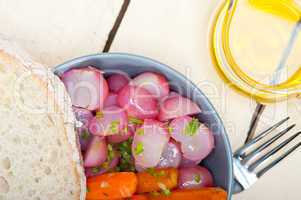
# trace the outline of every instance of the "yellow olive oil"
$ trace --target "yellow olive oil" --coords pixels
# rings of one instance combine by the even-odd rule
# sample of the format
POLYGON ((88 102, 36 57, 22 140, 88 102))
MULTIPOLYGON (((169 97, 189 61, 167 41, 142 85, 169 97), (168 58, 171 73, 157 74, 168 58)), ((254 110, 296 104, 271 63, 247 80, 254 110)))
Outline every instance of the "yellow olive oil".
POLYGON ((288 96, 293 96, 300 92, 301 84, 301 32, 301 8, 297 1, 289 0, 226 0, 220 9, 215 20, 212 33, 212 51, 213 59, 217 67, 225 79, 231 83, 239 90, 254 97, 263 102, 267 102, 278 100, 288 96))

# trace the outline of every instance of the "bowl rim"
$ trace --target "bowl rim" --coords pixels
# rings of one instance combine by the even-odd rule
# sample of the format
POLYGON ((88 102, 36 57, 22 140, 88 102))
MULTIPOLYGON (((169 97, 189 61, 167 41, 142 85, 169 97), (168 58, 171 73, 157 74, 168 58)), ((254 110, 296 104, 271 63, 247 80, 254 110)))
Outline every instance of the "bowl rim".
POLYGON ((211 102, 206 95, 202 92, 200 88, 196 86, 196 84, 189 79, 180 72, 169 66, 151 58, 134 54, 114 52, 115 53, 108 52, 103 53, 99 53, 82 56, 75 58, 58 65, 54 67, 52 71, 55 75, 59 75, 59 74, 68 70, 70 66, 78 63, 92 59, 113 58, 111 59, 118 58, 137 60, 144 62, 146 61, 160 67, 166 68, 171 71, 179 77, 186 80, 188 84, 189 84, 204 97, 205 101, 212 111, 213 110, 220 125, 221 125, 221 130, 220 128, 222 138, 225 142, 225 148, 227 156, 229 163, 229 176, 227 192, 228 192, 228 199, 230 200, 232 196, 233 192, 234 177, 233 170, 233 163, 232 150, 229 138, 223 122, 221 118, 214 107, 211 102))

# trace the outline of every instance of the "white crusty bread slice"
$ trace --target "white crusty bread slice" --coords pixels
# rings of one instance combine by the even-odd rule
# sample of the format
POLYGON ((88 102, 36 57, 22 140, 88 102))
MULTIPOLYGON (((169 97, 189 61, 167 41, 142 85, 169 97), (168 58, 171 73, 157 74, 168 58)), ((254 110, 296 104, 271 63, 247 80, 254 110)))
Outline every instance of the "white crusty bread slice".
POLYGON ((51 73, 47 72, 47 68, 36 63, 27 55, 15 45, 3 39, 0 39, 0 200, 84 200, 86 191, 86 181, 82 164, 81 155, 78 146, 78 141, 74 129, 74 117, 71 108, 71 102, 60 80, 51 73))

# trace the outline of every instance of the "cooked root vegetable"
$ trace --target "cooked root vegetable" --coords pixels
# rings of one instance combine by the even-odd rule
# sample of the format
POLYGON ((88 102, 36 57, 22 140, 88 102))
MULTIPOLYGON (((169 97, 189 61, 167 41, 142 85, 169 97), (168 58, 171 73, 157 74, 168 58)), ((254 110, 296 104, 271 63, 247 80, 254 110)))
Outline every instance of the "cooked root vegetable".
POLYGON ((181 159, 180 167, 193 167, 198 165, 201 161, 193 161, 186 158, 182 156, 182 161, 181 159))
POLYGON ((143 88, 139 88, 135 86, 128 85, 121 90, 118 95, 118 99, 117 99, 119 106, 120 106, 126 110, 129 116, 136 117, 140 119, 153 119, 157 117, 158 113, 158 102, 156 98, 152 95, 145 89, 143 88))
POLYGON ((165 147, 168 142, 170 137, 164 126, 159 121, 153 120, 145 120, 142 126, 136 130, 133 141, 132 148, 133 155, 135 159, 136 164, 144 168, 155 167, 160 161, 161 156, 165 147))
POLYGON ((185 116, 188 115, 192 115, 200 113, 201 111, 198 105, 189 99, 182 96, 174 94, 164 100, 161 104, 159 115, 158 117, 160 121, 165 121, 179 117, 185 116))
POLYGON ((115 151, 112 149, 108 148, 108 153, 107 160, 99 166, 90 168, 85 168, 85 175, 88 177, 96 176, 101 175, 109 171, 114 169, 118 164, 120 159, 120 155, 119 152, 115 151))
POLYGON ((109 76, 107 80, 109 87, 110 91, 117 93, 124 87, 129 83, 130 79, 126 74, 116 74, 109 76))
POLYGON ((160 195, 151 195, 153 194, 148 195, 148 199, 151 200, 227 200, 227 193, 223 190, 219 188, 203 188, 201 189, 189 189, 172 191, 170 195, 158 194, 160 195))
POLYGON ((86 109, 80 108, 73 106, 73 110, 75 114, 76 119, 81 123, 79 127, 76 127, 76 130, 79 136, 80 146, 82 151, 86 151, 87 148, 90 141, 92 137, 88 130, 89 122, 93 119, 93 115, 92 112, 86 109))
POLYGON ((176 142, 174 140, 170 140, 166 146, 165 147, 161 157, 160 160, 159 164, 156 166, 159 168, 167 168, 171 167, 174 168, 178 168, 181 162, 182 156, 181 150, 180 149, 180 145, 176 142))
POLYGON ((88 67, 80 69, 73 69, 64 73, 61 78, 71 98, 73 105, 79 107, 91 110, 101 109, 106 98, 108 94, 109 89, 106 81, 103 77, 102 72, 92 67, 88 67))
POLYGON ((162 75, 157 73, 151 72, 146 72, 137 76, 132 80, 131 84, 133 84, 138 87, 141 87, 145 89, 157 98, 159 99, 164 97, 168 95, 169 93, 169 85, 167 79, 162 75))
POLYGON ((181 168, 179 171, 179 179, 178 188, 183 189, 199 189, 205 187, 212 187, 213 185, 213 178, 211 174, 206 168, 198 166, 193 167, 181 168))
POLYGON ((133 136, 133 132, 128 128, 126 130, 122 131, 117 134, 112 135, 108 136, 107 137, 107 141, 110 143, 119 143, 123 142, 127 140, 131 137, 133 136))
POLYGON ((93 115, 91 111, 86 109, 73 106, 72 107, 73 111, 77 120, 81 122, 82 122, 82 127, 83 127, 87 128, 90 120, 93 118, 93 115))
POLYGON ((104 108, 112 106, 116 106, 118 105, 117 101, 117 97, 118 95, 114 93, 109 93, 109 94, 105 100, 104 103, 104 108))
POLYGON ((135 174, 130 172, 121 172, 117 173, 112 173, 104 174, 99 176, 88 178, 87 183, 87 188, 88 192, 87 193, 86 200, 102 200, 117 199, 128 198, 132 196, 133 196, 136 191, 137 185, 137 178, 135 174))
POLYGON ((208 156, 214 147, 214 138, 212 132, 204 125, 199 122, 198 119, 192 118, 188 116, 178 118, 174 119, 170 124, 171 130, 172 130, 171 137, 181 144, 181 148, 184 157, 190 160, 199 162, 208 156))
POLYGON ((93 135, 89 133, 88 129, 84 128, 78 128, 76 129, 78 136, 79 134, 79 139, 81 151, 83 151, 83 152, 87 150, 88 146, 91 141, 91 140, 93 137, 93 135))
POLYGON ((158 169, 150 168, 143 172, 137 173, 138 182, 137 193, 142 194, 140 193, 159 192, 163 190, 169 190, 173 189, 177 187, 178 177, 178 173, 177 169, 173 168, 163 169, 158 169))
POLYGON ((103 110, 98 112, 95 117, 91 120, 89 127, 89 131, 94 135, 101 136, 106 136, 118 134, 123 132, 126 131, 127 127, 127 116, 124 110, 121 108, 117 106, 112 106, 110 107, 104 108, 103 110))
POLYGON ((135 195, 130 198, 127 200, 148 200, 148 196, 146 195, 135 195))
POLYGON ((89 144, 84 156, 84 167, 96 167, 100 165, 106 161, 108 154, 107 144, 106 143, 105 138, 96 136, 94 136, 89 144))

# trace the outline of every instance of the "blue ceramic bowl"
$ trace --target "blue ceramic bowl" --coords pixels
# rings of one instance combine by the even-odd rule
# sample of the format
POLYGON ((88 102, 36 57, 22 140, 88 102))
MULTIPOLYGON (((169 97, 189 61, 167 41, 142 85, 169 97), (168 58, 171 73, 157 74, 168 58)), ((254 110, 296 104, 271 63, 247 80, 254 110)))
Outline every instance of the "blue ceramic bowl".
POLYGON ((109 74, 117 70, 129 74, 130 76, 134 76, 143 72, 150 71, 157 72, 165 75, 171 84, 171 89, 181 94, 190 98, 199 105, 203 112, 198 117, 200 121, 206 124, 213 131, 215 139, 215 148, 208 158, 207 158, 200 164, 207 167, 213 174, 216 186, 218 186, 224 189, 228 192, 228 199, 231 199, 232 193, 233 178, 232 163, 232 152, 226 132, 222 122, 216 111, 208 99, 195 84, 194 84, 184 76, 179 73, 168 66, 148 58, 134 55, 115 53, 105 53, 101 54, 91 55, 74 59, 56 67, 54 73, 59 75, 70 69, 88 66, 93 66, 102 70, 107 74, 109 74))

